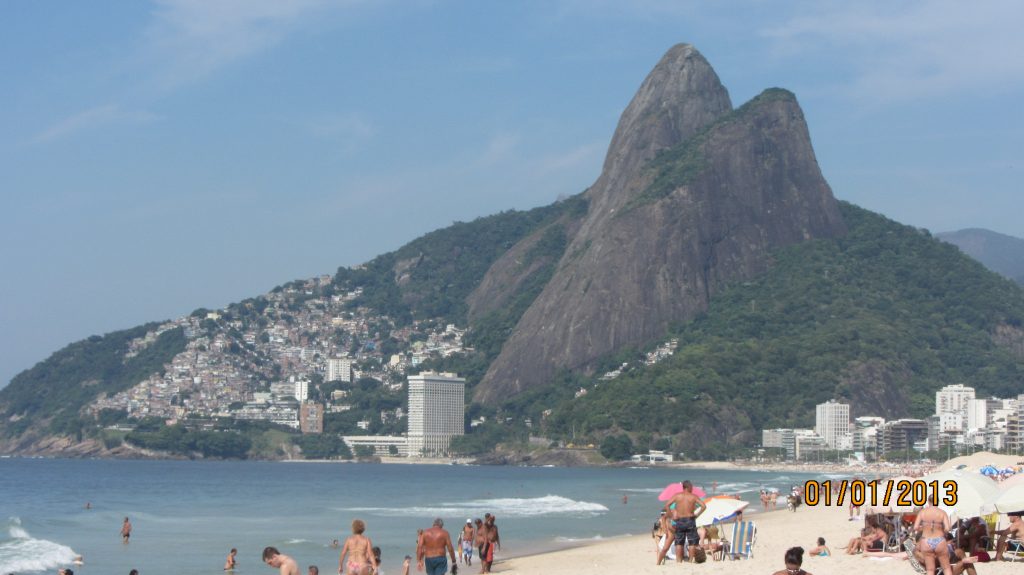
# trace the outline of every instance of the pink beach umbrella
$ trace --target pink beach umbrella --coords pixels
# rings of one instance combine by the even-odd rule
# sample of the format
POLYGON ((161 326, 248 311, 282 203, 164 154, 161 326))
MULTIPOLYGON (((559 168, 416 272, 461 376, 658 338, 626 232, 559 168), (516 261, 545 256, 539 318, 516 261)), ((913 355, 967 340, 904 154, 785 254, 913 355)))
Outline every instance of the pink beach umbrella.
MULTIPOLYGON (((659 494, 658 499, 660 501, 667 501, 673 498, 677 494, 683 491, 682 482, 674 482, 665 487, 663 491, 659 494)), ((706 492, 698 486, 694 486, 692 489, 693 494, 701 498, 706 497, 706 492)))

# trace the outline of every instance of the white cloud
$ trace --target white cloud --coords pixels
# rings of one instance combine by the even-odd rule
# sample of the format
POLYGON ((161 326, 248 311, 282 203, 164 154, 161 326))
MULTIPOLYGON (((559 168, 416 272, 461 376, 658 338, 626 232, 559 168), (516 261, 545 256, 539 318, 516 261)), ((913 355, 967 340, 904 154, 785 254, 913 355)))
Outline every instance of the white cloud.
POLYGON ((841 87, 855 99, 869 101, 905 101, 981 90, 994 92, 1019 88, 1024 77, 1024 34, 1020 33, 1019 24, 1024 18, 1024 4, 1014 0, 994 0, 978 3, 944 0, 929 2, 895 2, 873 3, 816 1, 797 6, 800 15, 761 30, 778 54, 795 59, 823 50, 834 51, 837 61, 852 67, 853 77, 851 84, 841 87))
POLYGON ((323 0, 160 0, 147 36, 149 57, 156 60, 159 85, 164 88, 171 88, 200 79, 230 63, 275 45, 301 22, 326 4, 323 0))
POLYGON ((108 104, 88 109, 61 120, 32 137, 31 143, 40 144, 62 139, 79 131, 113 123, 146 123, 156 120, 157 116, 148 112, 123 110, 118 105, 108 104))

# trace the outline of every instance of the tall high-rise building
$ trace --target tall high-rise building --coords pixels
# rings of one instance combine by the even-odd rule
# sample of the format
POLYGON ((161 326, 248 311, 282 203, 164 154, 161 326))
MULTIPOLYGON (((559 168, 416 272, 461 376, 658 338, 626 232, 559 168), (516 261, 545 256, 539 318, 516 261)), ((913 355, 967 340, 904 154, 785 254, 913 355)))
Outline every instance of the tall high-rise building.
POLYGON ((935 415, 941 415, 947 413, 962 413, 966 410, 969 401, 975 399, 975 392, 974 388, 965 386, 960 384, 946 386, 936 393, 936 406, 935 415))
POLYGON ((409 408, 408 413, 408 450, 410 456, 443 456, 448 454, 452 437, 464 434, 465 424, 465 380, 452 373, 437 373, 428 371, 408 377, 409 408))
POLYGON ((849 404, 838 403, 834 399, 816 406, 816 416, 815 431, 831 449, 850 448, 850 408, 849 404))
POLYGON ((330 358, 327 362, 327 376, 326 381, 335 381, 352 382, 352 359, 348 358, 330 358))

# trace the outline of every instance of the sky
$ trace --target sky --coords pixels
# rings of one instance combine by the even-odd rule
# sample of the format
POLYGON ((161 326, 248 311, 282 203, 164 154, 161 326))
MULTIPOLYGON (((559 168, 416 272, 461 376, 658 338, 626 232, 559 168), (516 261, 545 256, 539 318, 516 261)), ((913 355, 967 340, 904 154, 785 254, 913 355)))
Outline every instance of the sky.
POLYGON ((737 107, 770 86, 793 90, 805 112, 819 164, 838 198, 936 233, 976 226, 1023 238, 1024 72, 1024 4, 1015 0, 914 2, 770 1, 553 0, 512 2, 257 0, 68 1, 2 3, 0 11, 0 386, 72 341, 257 296, 283 283, 367 261, 429 231, 507 209, 529 209, 584 190, 597 176, 618 117, 649 70, 674 43, 691 42, 710 60, 737 107))

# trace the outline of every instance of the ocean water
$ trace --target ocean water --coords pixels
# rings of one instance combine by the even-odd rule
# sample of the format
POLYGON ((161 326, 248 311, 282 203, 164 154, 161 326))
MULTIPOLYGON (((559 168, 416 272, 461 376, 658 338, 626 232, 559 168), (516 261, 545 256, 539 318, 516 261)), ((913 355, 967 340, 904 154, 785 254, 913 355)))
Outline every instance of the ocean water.
POLYGON ((414 555, 417 528, 428 528, 435 517, 443 518, 454 539, 465 520, 491 512, 497 516, 503 545, 497 559, 608 537, 649 532, 661 506, 656 496, 668 483, 688 479, 710 491, 711 482, 718 482, 718 493, 737 493, 752 502, 748 516, 758 508, 758 490, 766 486, 785 490, 817 475, 744 471, 676 470, 661 468, 552 468, 334 463, 76 460, 0 458, 0 574, 55 573, 59 567, 72 567, 77 575, 126 574, 134 567, 143 575, 222 573, 224 559, 231 547, 239 549, 237 575, 273 572, 261 562, 262 549, 270 544, 296 559, 303 570, 314 563, 325 573, 336 573, 339 551, 330 547, 333 538, 343 542, 355 517, 367 522, 367 535, 382 548, 384 574, 398 574, 404 555, 414 555), (121 544, 120 526, 127 515, 135 528, 129 545, 121 544), (71 565, 75 555, 82 555, 85 564, 71 565))

